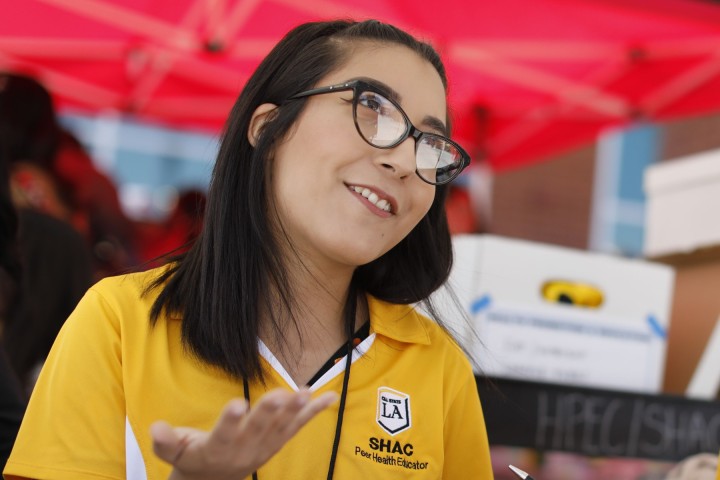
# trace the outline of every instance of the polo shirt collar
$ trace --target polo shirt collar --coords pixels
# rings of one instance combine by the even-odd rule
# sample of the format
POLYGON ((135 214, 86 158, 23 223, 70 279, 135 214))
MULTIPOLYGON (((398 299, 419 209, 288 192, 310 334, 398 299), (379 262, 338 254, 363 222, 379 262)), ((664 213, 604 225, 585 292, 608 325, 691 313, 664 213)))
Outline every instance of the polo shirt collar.
POLYGON ((421 315, 411 306, 402 304, 393 304, 378 299, 372 296, 367 295, 368 302, 371 331, 376 333, 401 342, 428 345, 431 343, 429 333, 421 315))

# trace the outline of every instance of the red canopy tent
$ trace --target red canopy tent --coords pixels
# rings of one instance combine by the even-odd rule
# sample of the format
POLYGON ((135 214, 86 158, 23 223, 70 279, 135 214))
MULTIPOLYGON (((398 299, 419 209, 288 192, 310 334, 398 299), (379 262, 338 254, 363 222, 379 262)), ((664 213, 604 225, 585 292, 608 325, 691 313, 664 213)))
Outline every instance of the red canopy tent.
POLYGON ((409 0, 25 0, 5 4, 0 19, 0 69, 18 70, 36 75, 52 89, 60 108, 115 109, 178 126, 220 128, 240 88, 258 62, 284 33, 300 22, 331 17, 375 18, 394 23, 432 42, 445 57, 451 81, 451 106, 455 115, 456 137, 485 151, 495 169, 518 166, 594 139, 601 129, 643 119, 656 121, 720 111, 720 5, 698 0, 505 0, 498 2, 455 0, 418 2, 409 0))

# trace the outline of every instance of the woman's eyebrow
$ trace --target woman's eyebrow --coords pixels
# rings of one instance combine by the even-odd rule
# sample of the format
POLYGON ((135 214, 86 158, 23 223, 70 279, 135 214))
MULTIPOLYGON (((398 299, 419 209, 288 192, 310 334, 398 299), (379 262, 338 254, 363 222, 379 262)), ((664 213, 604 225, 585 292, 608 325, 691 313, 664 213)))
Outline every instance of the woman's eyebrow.
POLYGON ((445 123, 438 118, 433 116, 425 116, 422 121, 422 125, 430 128, 431 129, 435 130, 444 136, 449 136, 449 132, 447 130, 445 123))
POLYGON ((398 92, 388 85, 378 80, 368 77, 355 77, 348 80, 348 82, 353 81, 362 81, 371 85, 380 91, 384 96, 393 101, 397 103, 401 103, 402 97, 398 92))

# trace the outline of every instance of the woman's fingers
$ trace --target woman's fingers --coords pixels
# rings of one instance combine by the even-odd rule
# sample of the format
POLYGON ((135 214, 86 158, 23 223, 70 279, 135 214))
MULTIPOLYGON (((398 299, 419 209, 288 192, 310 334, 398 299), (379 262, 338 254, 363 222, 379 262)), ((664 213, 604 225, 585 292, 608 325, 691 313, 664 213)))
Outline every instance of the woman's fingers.
POLYGON ((313 400, 309 391, 304 389, 296 393, 288 392, 270 392, 254 407, 243 421, 242 435, 254 442, 258 458, 263 463, 278 451, 312 418, 337 400, 338 396, 333 392, 326 393, 313 400))
POLYGON ((225 406, 212 431, 210 437, 210 442, 216 442, 220 444, 226 444, 234 442, 237 437, 239 423, 248 411, 248 403, 243 399, 233 399, 225 406))
POLYGON ((297 392, 291 392, 283 390, 274 390, 263 396, 255 406, 247 417, 243 426, 244 432, 252 438, 262 438, 268 436, 272 436, 283 430, 308 403, 310 400, 310 393, 306 390, 301 390, 297 392))
POLYGON ((338 400, 339 397, 337 393, 333 392, 327 392, 312 400, 304 406, 287 426, 286 432, 290 438, 292 436, 298 431, 309 421, 316 415, 327 408, 338 400))
POLYGON ((154 451, 158 457, 173 465, 179 474, 195 475, 199 471, 211 472, 220 475, 238 475, 242 477, 261 466, 273 455, 313 417, 336 401, 339 395, 331 391, 311 400, 311 393, 305 389, 295 392, 280 389, 276 389, 261 397, 252 409, 248 409, 247 401, 240 399, 231 400, 222 411, 212 431, 208 432, 185 427, 172 427, 163 421, 155 422, 151 427, 154 451))

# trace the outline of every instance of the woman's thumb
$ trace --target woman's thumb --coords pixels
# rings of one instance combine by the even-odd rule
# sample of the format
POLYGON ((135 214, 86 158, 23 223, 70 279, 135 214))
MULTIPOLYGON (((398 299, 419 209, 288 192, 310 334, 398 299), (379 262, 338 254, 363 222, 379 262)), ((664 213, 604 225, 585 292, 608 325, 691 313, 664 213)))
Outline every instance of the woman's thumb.
POLYGON ((185 438, 178 436, 174 429, 167 423, 163 421, 157 421, 150 426, 150 431, 153 441, 153 449, 156 455, 163 460, 173 465, 178 461, 187 445, 185 438))

